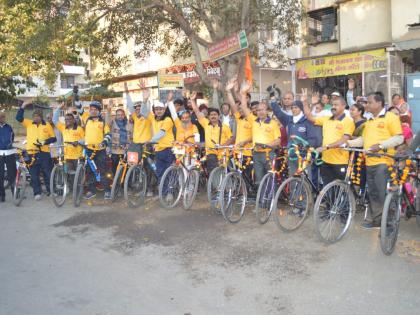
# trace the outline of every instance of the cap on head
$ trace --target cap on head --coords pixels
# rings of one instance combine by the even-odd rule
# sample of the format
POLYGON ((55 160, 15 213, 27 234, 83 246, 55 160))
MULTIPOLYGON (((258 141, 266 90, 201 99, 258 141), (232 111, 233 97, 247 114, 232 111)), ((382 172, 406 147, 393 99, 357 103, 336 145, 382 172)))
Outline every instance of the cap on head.
POLYGON ((134 108, 141 107, 141 103, 142 102, 138 101, 134 103, 133 106, 134 108))
POLYGON ((102 106, 100 102, 98 101, 94 101, 89 104, 90 107, 94 107, 98 109, 100 111, 102 110, 102 106))
POLYGON ((358 103, 359 102, 367 103, 368 102, 367 97, 363 96, 362 96, 358 99, 358 103))
POLYGON ((33 115, 37 115, 41 117, 42 119, 43 117, 43 111, 40 109, 36 109, 33 111, 33 115))
POLYGON ((335 96, 339 97, 342 95, 337 91, 333 91, 335 92, 331 93, 331 96, 335 96))
POLYGON ((165 105, 161 102, 157 100, 154 100, 153 103, 153 108, 165 108, 165 105))
POLYGON ((296 106, 297 107, 302 111, 303 111, 303 104, 300 100, 296 100, 294 101, 292 106, 296 106))

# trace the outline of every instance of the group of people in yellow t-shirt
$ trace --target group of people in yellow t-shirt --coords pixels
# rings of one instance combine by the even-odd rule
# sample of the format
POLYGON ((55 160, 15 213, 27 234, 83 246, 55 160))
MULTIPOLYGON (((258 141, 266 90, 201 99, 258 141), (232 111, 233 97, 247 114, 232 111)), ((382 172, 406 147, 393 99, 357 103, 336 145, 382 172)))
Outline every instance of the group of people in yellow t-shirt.
MULTIPOLYGON (((218 165, 222 151, 217 146, 235 145, 238 151, 240 147, 246 157, 252 158, 257 186, 269 169, 269 161, 275 157, 275 149, 281 145, 281 125, 286 128, 288 141, 296 136, 306 138, 322 155, 323 163, 319 170, 324 185, 336 179, 344 178, 349 157, 349 153, 341 148, 345 146, 357 146, 373 152, 384 152, 393 153, 395 147, 403 142, 401 125, 398 116, 385 110, 385 101, 381 92, 373 93, 351 107, 350 113, 365 111, 370 113, 369 119, 353 120, 346 109, 348 107, 344 98, 336 96, 332 101, 329 115, 322 115, 310 108, 307 96, 304 92, 300 101, 293 101, 294 95, 290 92, 286 93, 290 108, 281 108, 276 100, 272 100, 273 116, 269 112, 270 108, 266 102, 260 102, 249 107, 249 94, 251 87, 247 82, 243 83, 235 100, 232 90, 237 81, 235 77, 226 84, 227 104, 230 108, 235 130, 231 130, 231 124, 223 123, 218 108, 204 108, 196 103, 197 93, 191 93, 189 100, 192 112, 179 102, 174 105, 172 92, 169 92, 166 105, 157 100, 149 101, 150 94, 148 90, 143 91, 143 102, 131 103, 127 106, 131 114, 128 118, 123 109, 118 109, 114 118, 110 121, 101 115, 102 105, 98 102, 92 102, 88 112, 80 113, 81 124, 77 123, 74 113, 66 113, 64 123, 59 121, 60 109, 56 109, 53 116, 54 125, 62 134, 65 145, 65 158, 67 162, 74 165, 83 155, 82 145, 88 156, 95 151, 95 161, 100 171, 105 169, 106 145, 112 148, 114 171, 123 146, 133 144, 141 146, 146 143, 154 143, 156 172, 159 181, 165 171, 175 160, 172 148, 175 142, 204 142, 206 150, 206 160, 208 173, 218 165), (318 130, 322 135, 318 144, 315 135, 318 130), (199 128, 205 136, 200 139, 199 128)), ((33 120, 23 118, 25 104, 19 111, 16 118, 27 130, 27 149, 30 154, 36 154, 38 163, 31 168, 32 184, 36 198, 40 195, 39 174, 43 172, 49 190, 48 181, 52 163, 48 153, 48 144, 55 142, 53 127, 44 121, 39 111, 33 112, 33 120)), ((388 167, 393 160, 383 157, 367 157, 366 166, 366 178, 373 210, 372 215, 366 223, 366 227, 372 227, 377 225, 385 195, 388 167)), ((93 180, 89 182, 86 198, 95 197, 95 184, 93 180)), ((106 188, 105 197, 109 197, 109 184, 106 176, 102 176, 106 188)))

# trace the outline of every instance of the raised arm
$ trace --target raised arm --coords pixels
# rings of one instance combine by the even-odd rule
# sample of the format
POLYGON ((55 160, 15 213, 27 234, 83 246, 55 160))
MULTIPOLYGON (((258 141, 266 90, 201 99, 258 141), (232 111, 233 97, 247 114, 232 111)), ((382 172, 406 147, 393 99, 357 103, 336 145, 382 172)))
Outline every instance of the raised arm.
POLYGON ((302 88, 302 91, 301 100, 303 104, 304 113, 308 120, 312 122, 315 122, 315 118, 312 114, 311 110, 308 103, 307 90, 307 89, 302 88))
POLYGON ((52 120, 55 126, 56 125, 60 122, 59 121, 60 113, 63 108, 64 108, 65 104, 64 102, 59 105, 61 106, 59 106, 54 109, 53 114, 52 120))
POLYGON ((232 112, 232 114, 234 114, 238 111, 238 107, 235 101, 232 91, 235 85, 236 83, 237 85, 237 76, 235 76, 231 79, 230 79, 226 86, 226 93, 227 101, 229 104, 231 108, 232 112))
POLYGON ((167 105, 171 115, 172 118, 175 122, 178 118, 178 117, 173 100, 173 93, 172 91, 168 93, 167 100, 167 105))
POLYGON ((251 113, 250 109, 248 108, 247 99, 247 92, 248 94, 251 89, 251 85, 247 82, 244 82, 241 87, 240 91, 241 99, 241 107, 245 117, 248 117, 251 113))
POLYGON ((149 114, 151 110, 151 105, 149 101, 150 95, 150 91, 149 89, 145 89, 144 91, 143 89, 143 102, 140 109, 140 113, 143 117, 147 117, 149 114))
POLYGON ((17 112, 16 116, 16 120, 21 123, 24 121, 24 115, 25 107, 29 104, 25 101, 21 106, 17 112))
POLYGON ((203 113, 200 112, 196 102, 197 92, 192 92, 190 96, 191 103, 193 110, 196 115, 198 120, 205 117, 203 113))

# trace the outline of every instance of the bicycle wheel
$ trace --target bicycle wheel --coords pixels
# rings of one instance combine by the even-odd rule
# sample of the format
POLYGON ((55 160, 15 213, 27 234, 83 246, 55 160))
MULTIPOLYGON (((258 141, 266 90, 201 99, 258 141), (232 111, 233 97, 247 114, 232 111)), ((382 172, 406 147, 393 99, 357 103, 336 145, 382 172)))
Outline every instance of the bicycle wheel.
POLYGON ((74 180, 73 187, 73 203, 75 207, 79 207, 82 197, 84 188, 85 178, 85 168, 84 164, 79 164, 77 167, 74 180))
POLYGON ((27 184, 26 175, 27 171, 22 167, 18 167, 15 186, 14 189, 13 198, 13 202, 15 206, 19 206, 25 197, 25 192, 27 184))
POLYGON ((62 165, 55 165, 51 173, 50 182, 50 189, 52 200, 56 207, 61 207, 65 202, 68 188, 67 185, 67 176, 64 171, 64 169, 62 165))
POLYGON ((174 165, 165 170, 160 182, 159 187, 159 199, 160 203, 164 208, 169 209, 174 208, 179 202, 182 195, 184 179, 182 168, 174 165))
POLYGON ((212 210, 213 210, 220 213, 220 207, 219 194, 221 186, 223 180, 226 175, 225 169, 223 166, 219 166, 212 170, 212 171, 209 176, 209 178, 207 184, 207 196, 212 210))
POLYGON ((268 172, 262 179, 258 188, 256 200, 255 211, 257 219, 260 224, 265 224, 269 219, 272 211, 271 207, 271 203, 276 191, 276 187, 277 185, 275 175, 274 173, 268 172))
POLYGON ((400 218, 400 198, 397 192, 389 192, 386 197, 383 210, 381 221, 380 237, 380 241, 382 252, 386 255, 390 255, 394 250, 396 242, 398 237, 398 233, 400 218))
POLYGON ((117 168, 113 181, 111 188, 111 202, 114 202, 118 195, 121 190, 122 186, 121 182, 123 174, 124 168, 124 166, 120 165, 117 168))
POLYGON ((272 209, 276 225, 282 230, 286 232, 294 231, 301 226, 308 214, 313 201, 311 189, 306 180, 300 177, 291 177, 284 181, 277 191, 272 203, 272 209))
POLYGON ((314 207, 314 213, 315 231, 319 239, 324 243, 331 244, 340 240, 345 234, 349 228, 355 211, 355 201, 354 196, 350 189, 349 185, 340 180, 335 180, 324 187, 319 194, 314 207))
POLYGON ((247 194, 246 187, 241 175, 237 172, 231 172, 226 175, 222 182, 220 190, 220 208, 222 213, 225 220, 231 223, 238 223, 243 216, 246 202, 247 198, 247 194))
POLYGON ((147 176, 143 168, 138 165, 130 167, 126 175, 124 182, 124 197, 129 207, 134 208, 138 207, 144 203, 146 193, 147 185, 147 176))
POLYGON ((183 192, 183 206, 185 210, 186 210, 190 209, 194 201, 197 194, 199 183, 200 175, 198 171, 196 170, 189 170, 188 175, 183 192))

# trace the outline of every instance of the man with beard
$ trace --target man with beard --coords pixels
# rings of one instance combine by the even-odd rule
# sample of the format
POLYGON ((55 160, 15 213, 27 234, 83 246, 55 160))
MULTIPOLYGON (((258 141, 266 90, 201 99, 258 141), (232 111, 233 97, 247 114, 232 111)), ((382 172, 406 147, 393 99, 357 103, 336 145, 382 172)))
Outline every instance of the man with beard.
POLYGON ((346 102, 342 97, 338 97, 333 101, 331 110, 332 116, 328 117, 314 117, 312 114, 307 102, 307 95, 302 95, 302 101, 304 105, 304 113, 306 117, 316 125, 322 126, 322 134, 323 138, 321 147, 317 149, 318 152, 322 152, 322 159, 324 163, 321 166, 320 171, 324 186, 336 179, 344 179, 349 158, 349 154, 347 151, 340 149, 341 145, 347 142, 351 137, 355 128, 354 122, 345 115, 346 102))
POLYGON ((191 115, 190 111, 186 110, 176 111, 176 102, 171 102, 171 91, 169 95, 168 107, 169 109, 176 128, 176 141, 180 143, 188 143, 195 144, 195 139, 199 133, 197 126, 192 123, 191 119, 191 115))

